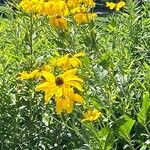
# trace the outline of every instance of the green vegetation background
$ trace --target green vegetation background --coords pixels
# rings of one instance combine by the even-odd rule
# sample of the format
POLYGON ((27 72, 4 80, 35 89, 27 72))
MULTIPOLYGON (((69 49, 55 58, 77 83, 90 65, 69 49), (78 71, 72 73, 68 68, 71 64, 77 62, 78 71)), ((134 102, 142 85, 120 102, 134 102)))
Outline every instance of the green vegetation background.
POLYGON ((12 149, 35 150, 47 149, 62 150, 82 149, 103 150, 114 149, 112 150, 131 149, 136 149, 145 150, 150 148, 150 115, 149 111, 150 99, 149 95, 150 87, 150 3, 146 3, 140 6, 132 1, 128 0, 126 9, 122 12, 114 13, 104 17, 98 16, 96 20, 88 25, 83 25, 79 27, 73 25, 71 29, 67 31, 56 31, 47 24, 47 18, 43 17, 39 20, 35 19, 33 27, 32 37, 30 34, 30 19, 29 15, 17 10, 13 12, 12 7, 0 6, 0 12, 4 13, 6 18, 0 17, 0 150, 12 149), (85 92, 86 106, 77 106, 71 115, 56 115, 53 103, 45 106, 42 93, 36 93, 34 89, 36 82, 22 82, 17 79, 18 73, 24 70, 29 70, 36 68, 44 63, 48 62, 53 56, 60 54, 65 54, 69 52, 79 52, 81 49, 87 53, 87 57, 83 59, 84 64, 82 76, 85 78, 85 92), (81 124, 82 114, 88 107, 95 107, 101 110, 103 115, 96 123, 81 124), (31 55, 31 39, 32 38, 32 44, 33 54, 31 55))

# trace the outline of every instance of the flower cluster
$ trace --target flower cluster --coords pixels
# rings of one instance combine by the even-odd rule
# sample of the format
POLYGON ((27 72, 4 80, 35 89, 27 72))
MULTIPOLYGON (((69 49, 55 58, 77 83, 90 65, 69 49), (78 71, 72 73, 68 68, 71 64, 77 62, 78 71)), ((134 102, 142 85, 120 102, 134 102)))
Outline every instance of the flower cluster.
POLYGON ((75 102, 82 103, 83 103, 83 98, 76 92, 74 91, 83 91, 82 84, 83 84, 83 80, 75 74, 77 74, 77 67, 81 66, 82 64, 81 60, 78 58, 85 55, 84 53, 79 53, 74 55, 68 54, 60 58, 55 58, 51 64, 53 64, 53 66, 49 65, 44 66, 39 69, 33 70, 32 72, 28 73, 24 71, 23 72, 19 74, 19 79, 22 80, 37 78, 42 80, 42 84, 37 85, 36 90, 37 91, 44 91, 45 95, 45 102, 47 103, 52 99, 50 98, 54 98, 56 105, 56 112, 59 113, 65 112, 70 113, 72 112, 73 108, 75 102), (60 69, 62 73, 58 72, 59 68, 60 69), (55 75, 56 73, 57 71, 57 75, 55 75), (49 67, 51 66, 52 68, 49 67), (51 69, 54 68, 56 69, 51 69))
POLYGON ((83 118, 82 122, 87 121, 94 121, 98 119, 101 115, 101 112, 96 109, 92 109, 94 110, 90 109, 86 112, 85 112, 83 116, 84 116, 84 120, 83 118))
POLYGON ((91 22, 89 21, 93 20, 96 16, 96 14, 94 13, 89 13, 89 11, 93 6, 94 8, 95 4, 93 0, 53 0, 22 0, 20 4, 19 5, 24 11, 36 14, 37 15, 45 15, 49 16, 50 20, 51 21, 49 21, 52 26, 65 29, 68 27, 68 17, 72 16, 76 22, 78 24, 91 22))
POLYGON ((114 9, 117 11, 118 11, 122 8, 126 6, 124 5, 126 5, 124 1, 121 1, 117 3, 111 2, 106 2, 106 7, 109 7, 111 10, 114 9))

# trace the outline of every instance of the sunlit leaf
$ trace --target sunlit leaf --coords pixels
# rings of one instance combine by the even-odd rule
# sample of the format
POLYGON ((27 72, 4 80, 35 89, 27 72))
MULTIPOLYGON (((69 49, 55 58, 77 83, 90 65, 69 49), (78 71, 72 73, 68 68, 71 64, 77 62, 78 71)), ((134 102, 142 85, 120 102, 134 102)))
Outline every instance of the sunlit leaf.
POLYGON ((145 92, 143 95, 143 100, 141 108, 139 113, 138 114, 138 119, 139 123, 143 124, 143 126, 146 122, 148 111, 148 110, 150 106, 150 101, 149 92, 145 92))
POLYGON ((101 150, 109 150, 113 147, 114 141, 114 136, 110 130, 109 128, 105 127, 103 128, 102 128, 98 134, 99 136, 100 142, 99 146, 101 150))
POLYGON ((126 115, 124 115, 122 119, 121 117, 121 119, 117 120, 116 124, 117 128, 116 130, 117 136, 118 136, 127 140, 131 139, 130 138, 130 132, 135 122, 135 120, 134 120, 128 116, 126 115))

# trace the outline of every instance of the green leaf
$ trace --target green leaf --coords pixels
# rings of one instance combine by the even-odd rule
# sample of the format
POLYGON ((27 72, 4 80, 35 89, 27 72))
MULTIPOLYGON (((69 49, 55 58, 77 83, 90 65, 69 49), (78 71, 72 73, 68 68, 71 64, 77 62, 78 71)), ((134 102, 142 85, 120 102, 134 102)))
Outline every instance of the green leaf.
POLYGON ((101 150, 109 150, 113 147, 114 141, 114 136, 110 130, 109 128, 105 127, 101 129, 98 134, 100 141, 99 146, 101 150))
POLYGON ((150 99, 149 92, 145 92, 143 95, 143 101, 142 106, 138 114, 138 119, 139 123, 143 124, 143 126, 146 122, 146 119, 148 114, 148 110, 150 106, 150 99))
POLYGON ((145 145, 144 145, 139 149, 142 150, 146 150, 147 146, 145 145))
POLYGON ((97 99, 92 99, 91 103, 94 104, 92 105, 98 108, 100 107, 100 103, 95 100, 97 99))
POLYGON ((125 139, 125 140, 129 140, 130 138, 130 132, 135 122, 135 120, 134 120, 128 116, 126 115, 124 115, 123 118, 119 119, 116 123, 117 129, 116 128, 117 132, 117 136, 118 136, 125 139))
POLYGON ((46 112, 43 116, 42 121, 46 126, 48 126, 50 121, 49 116, 46 112))

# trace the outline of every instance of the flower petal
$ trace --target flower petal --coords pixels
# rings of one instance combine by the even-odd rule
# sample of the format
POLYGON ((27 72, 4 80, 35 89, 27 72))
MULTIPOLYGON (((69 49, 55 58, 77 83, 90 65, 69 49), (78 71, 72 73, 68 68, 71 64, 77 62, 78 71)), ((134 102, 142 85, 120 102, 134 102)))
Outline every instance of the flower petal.
POLYGON ((73 97, 73 99, 74 101, 79 103, 83 103, 83 99, 84 101, 83 96, 82 98, 79 94, 75 93, 73 97))
POLYGON ((72 57, 81 57, 85 56, 85 53, 81 52, 76 54, 72 57))
POLYGON ((78 82, 74 81, 69 81, 67 84, 78 89, 78 90, 83 91, 82 87, 78 82))
POLYGON ((64 88, 61 87, 57 88, 57 91, 55 93, 56 98, 58 98, 62 97, 63 93, 63 89, 64 88))
POLYGON ((44 98, 46 103, 48 103, 54 94, 55 92, 55 88, 54 88, 50 90, 47 90, 45 93, 45 97, 44 98))
POLYGON ((39 85, 34 89, 37 91, 41 91, 39 90, 44 91, 45 91, 50 87, 51 87, 49 83, 50 82, 45 82, 39 85))
POLYGON ((52 83, 53 85, 55 82, 55 76, 53 74, 46 71, 42 71, 42 75, 47 81, 52 83))
POLYGON ((64 78, 64 82, 66 83, 67 82, 73 81, 82 82, 84 81, 80 78, 74 75, 75 76, 71 76, 69 77, 68 75, 68 78, 64 78))
POLYGON ((76 67, 75 69, 72 69, 68 70, 61 75, 64 79, 68 77, 68 76, 75 75, 77 71, 76 67))

